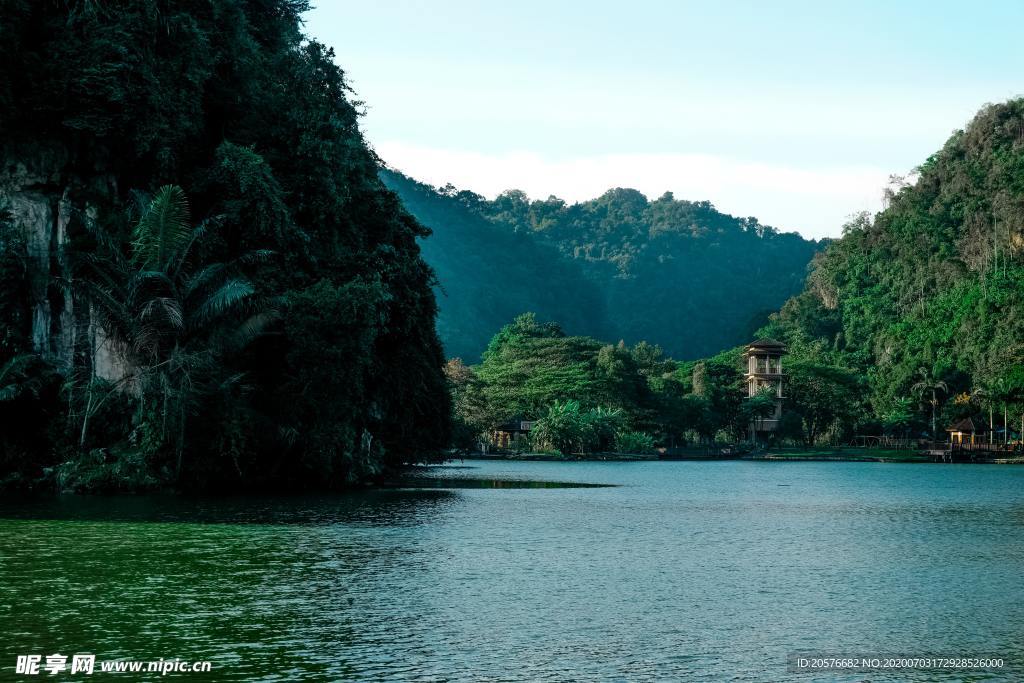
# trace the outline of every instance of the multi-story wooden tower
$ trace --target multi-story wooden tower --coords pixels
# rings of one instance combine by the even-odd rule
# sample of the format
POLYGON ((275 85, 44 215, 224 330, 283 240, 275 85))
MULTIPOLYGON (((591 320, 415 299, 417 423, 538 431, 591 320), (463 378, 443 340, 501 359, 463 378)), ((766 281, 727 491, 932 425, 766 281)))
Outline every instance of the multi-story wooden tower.
POLYGON ((771 415, 753 420, 750 425, 751 440, 756 440, 759 435, 766 436, 777 429, 782 412, 784 376, 782 366, 782 357, 786 352, 786 345, 770 339, 762 339, 753 342, 747 346, 745 353, 747 364, 746 378, 748 397, 754 397, 767 388, 771 389, 775 402, 775 409, 771 415))

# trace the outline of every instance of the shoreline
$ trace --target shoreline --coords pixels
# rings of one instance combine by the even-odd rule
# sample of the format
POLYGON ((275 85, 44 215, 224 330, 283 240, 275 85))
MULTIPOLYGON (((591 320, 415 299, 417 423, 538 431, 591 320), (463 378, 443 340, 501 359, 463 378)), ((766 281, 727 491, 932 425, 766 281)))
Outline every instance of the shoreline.
POLYGON ((977 464, 1024 465, 1024 456, 992 458, 980 458, 973 460, 945 462, 925 453, 909 452, 903 456, 860 454, 810 454, 765 452, 739 455, 676 455, 664 457, 657 454, 600 454, 592 456, 577 455, 565 456, 538 453, 508 454, 490 454, 476 453, 449 460, 519 461, 528 462, 639 462, 728 461, 785 462, 866 462, 912 464, 977 464))

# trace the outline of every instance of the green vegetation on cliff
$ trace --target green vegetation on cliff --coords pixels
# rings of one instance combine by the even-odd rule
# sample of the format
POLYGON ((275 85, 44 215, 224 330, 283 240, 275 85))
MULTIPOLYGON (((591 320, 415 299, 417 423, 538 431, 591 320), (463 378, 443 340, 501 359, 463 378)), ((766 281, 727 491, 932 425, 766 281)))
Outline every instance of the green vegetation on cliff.
POLYGON ((0 480, 24 484, 50 480, 72 489, 154 485, 187 487, 336 486, 352 483, 435 451, 449 440, 449 406, 435 328, 434 274, 421 258, 416 240, 429 234, 379 181, 377 161, 360 134, 356 107, 331 51, 300 32, 300 15, 308 5, 300 0, 165 2, 137 0, 115 4, 87 2, 6 2, 0 29, 0 324, 0 421, 20 427, 0 434, 0 480))
POLYGON ((1011 432, 1018 430, 1024 405, 1024 99, 985 107, 964 130, 956 132, 941 149, 922 164, 910 182, 898 183, 889 194, 887 208, 873 217, 862 215, 845 226, 843 235, 815 259, 804 292, 789 300, 762 333, 787 340, 795 358, 846 367, 863 381, 854 406, 833 428, 840 434, 889 432, 919 434, 932 431, 932 409, 939 438, 949 422, 979 412, 999 430, 1005 419, 1011 432))

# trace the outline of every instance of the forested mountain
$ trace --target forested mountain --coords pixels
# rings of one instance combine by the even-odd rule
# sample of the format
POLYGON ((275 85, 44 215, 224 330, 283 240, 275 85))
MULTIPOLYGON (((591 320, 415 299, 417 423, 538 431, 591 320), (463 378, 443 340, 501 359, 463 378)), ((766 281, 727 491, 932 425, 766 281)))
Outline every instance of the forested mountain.
POLYGON ((417 239, 429 234, 378 180, 376 159, 363 140, 343 73, 334 63, 332 51, 300 32, 304 0, 200 0, 190 1, 127 0, 123 2, 5 2, 0 30, 0 397, 0 484, 85 489, 160 487, 339 487, 446 446, 450 425, 441 346, 436 335, 432 272, 420 257, 417 239))
POLYGON ((542 319, 557 320, 568 332, 634 343, 643 339, 658 344, 676 358, 697 358, 743 342, 789 297, 802 289, 808 263, 820 245, 792 233, 781 233, 750 218, 738 218, 718 212, 710 203, 676 200, 669 192, 652 202, 635 190, 614 188, 595 200, 569 205, 556 197, 531 201, 520 191, 507 191, 491 201, 476 194, 449 187, 433 190, 386 169, 381 176, 419 220, 432 229, 434 235, 424 242, 424 256, 437 272, 441 287, 439 329, 448 355, 477 359, 496 328, 521 311, 533 311, 542 319))
POLYGON ((599 289, 586 278, 578 264, 564 258, 554 247, 544 244, 525 231, 510 230, 490 220, 478 210, 476 195, 445 188, 439 191, 396 172, 385 169, 380 172, 383 182, 400 196, 405 207, 422 223, 432 229, 432 235, 420 241, 423 257, 437 273, 439 283, 436 289, 439 311, 437 327, 447 355, 473 361, 478 358, 493 334, 510 320, 525 311, 533 311, 546 320, 558 320, 570 330, 598 330, 606 327, 605 303, 599 289))
POLYGON ((939 433, 949 421, 981 410, 987 424, 990 408, 996 424, 1002 423, 1004 409, 1012 429, 1024 408, 1024 99, 985 107, 964 130, 956 132, 942 149, 921 164, 916 179, 891 192, 887 208, 873 217, 863 216, 845 226, 843 237, 829 246, 814 262, 805 290, 785 304, 763 333, 787 340, 796 357, 849 368, 862 378, 859 399, 860 430, 870 432, 917 423, 917 431, 930 430, 932 408, 937 411, 936 426, 939 433))
MULTIPOLYGON (((804 290, 787 301, 756 334, 786 342, 784 408, 775 441, 846 444, 856 435, 885 435, 898 438, 945 437, 944 427, 967 417, 996 431, 979 438, 1012 443, 1024 429, 1024 98, 984 108, 964 130, 956 132, 939 152, 927 159, 909 181, 897 179, 886 195, 887 207, 875 216, 861 215, 845 226, 843 235, 814 257, 804 290)), ((450 366, 459 434, 516 414, 542 420, 546 430, 597 432, 595 425, 616 410, 621 428, 639 430, 655 444, 670 445, 688 437, 743 439, 750 416, 758 414, 760 397, 747 398, 740 348, 727 349, 696 363, 672 361, 650 344, 614 345, 564 333, 556 324, 542 325, 528 315, 503 328, 493 339, 477 367, 450 366)), ((610 231, 602 233, 580 218, 575 225, 592 245, 575 251, 565 217, 546 222, 545 203, 527 204, 522 196, 511 192, 487 203, 470 198, 494 221, 514 231, 524 224, 571 255, 628 276, 647 255, 610 231)), ((644 216, 668 198, 649 203, 629 191, 616 191, 596 202, 635 201, 633 216, 644 216)), ((555 217, 586 210, 550 201, 555 217)), ((690 211, 706 208, 673 202, 662 208, 690 211)), ((619 210, 613 224, 631 225, 619 210)), ((586 448, 563 440, 566 449, 586 448)))

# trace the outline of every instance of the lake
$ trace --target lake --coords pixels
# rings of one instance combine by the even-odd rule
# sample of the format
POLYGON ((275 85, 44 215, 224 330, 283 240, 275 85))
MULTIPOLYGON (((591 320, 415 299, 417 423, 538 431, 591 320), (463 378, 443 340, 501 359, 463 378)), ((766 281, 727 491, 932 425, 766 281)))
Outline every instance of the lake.
POLYGON ((1002 466, 763 462, 540 462, 470 461, 424 471, 422 488, 291 498, 60 497, 0 503, 0 679, 12 678, 17 654, 94 653, 98 660, 209 659, 214 670, 194 680, 466 680, 483 681, 752 680, 1004 680, 1024 676, 1024 467, 1002 466), (1002 657, 1008 667, 1000 672, 794 673, 786 659, 797 651, 827 655, 1002 657), (527 486, 530 481, 610 484, 615 486, 566 488, 527 486))

